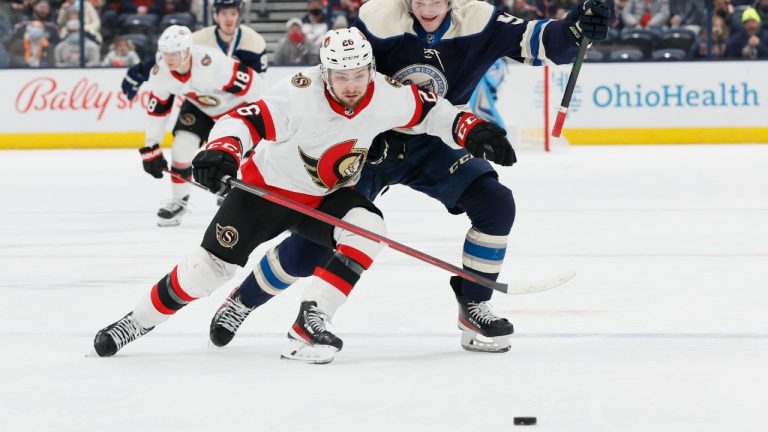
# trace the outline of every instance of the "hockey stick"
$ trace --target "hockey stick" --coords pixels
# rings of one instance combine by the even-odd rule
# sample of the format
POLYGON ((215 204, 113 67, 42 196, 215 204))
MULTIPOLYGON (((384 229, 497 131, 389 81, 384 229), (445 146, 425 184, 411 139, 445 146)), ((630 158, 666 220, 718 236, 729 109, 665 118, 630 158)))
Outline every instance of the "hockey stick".
POLYGON ((584 37, 581 42, 579 50, 574 60, 572 68, 556 119, 552 132, 552 137, 560 137, 566 116, 580 71, 587 48, 591 42, 588 38, 584 37))
MULTIPOLYGON (((570 280, 576 274, 572 272, 567 272, 552 278, 530 283, 517 283, 510 285, 492 280, 455 266, 432 256, 370 231, 283 196, 225 175, 221 182, 230 186, 250 193, 313 218, 352 232, 368 239, 382 244, 400 252, 447 271, 466 280, 506 294, 522 294, 538 292, 554 288, 570 280)), ((163 170, 172 176, 185 181, 199 188, 210 192, 209 189, 191 180, 186 179, 168 170, 163 170)))

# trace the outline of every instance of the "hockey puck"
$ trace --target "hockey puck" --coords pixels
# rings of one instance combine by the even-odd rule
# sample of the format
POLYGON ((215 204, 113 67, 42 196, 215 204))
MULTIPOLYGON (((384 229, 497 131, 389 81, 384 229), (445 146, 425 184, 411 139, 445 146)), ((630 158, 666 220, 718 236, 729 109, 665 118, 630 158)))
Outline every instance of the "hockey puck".
POLYGON ((535 417, 514 417, 513 421, 515 425, 536 425, 537 423, 537 418, 535 417))

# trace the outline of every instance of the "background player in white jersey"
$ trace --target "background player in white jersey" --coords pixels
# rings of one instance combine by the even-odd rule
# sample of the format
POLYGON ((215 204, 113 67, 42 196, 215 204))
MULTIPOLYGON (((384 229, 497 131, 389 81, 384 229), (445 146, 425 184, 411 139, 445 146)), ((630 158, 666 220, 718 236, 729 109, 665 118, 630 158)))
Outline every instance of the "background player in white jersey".
MULTIPOLYGON (((371 202, 353 189, 366 158, 371 141, 380 132, 396 127, 413 127, 478 156, 486 156, 503 165, 510 165, 515 161, 514 152, 501 129, 457 108, 435 94, 400 84, 388 77, 376 74, 371 45, 356 28, 327 32, 321 51, 322 66, 306 69, 271 88, 258 102, 238 108, 217 121, 205 150, 194 157, 193 166, 195 180, 212 190, 220 190, 222 177, 236 176, 242 155, 254 149, 241 168, 244 181, 310 206, 376 233, 386 234, 381 212, 371 202)), ((160 280, 132 312, 98 332, 93 345, 99 356, 111 356, 128 343, 145 334, 191 301, 209 294, 232 277, 237 266, 244 266, 255 247, 288 229, 334 250, 330 259, 316 269, 311 285, 304 291, 299 314, 289 333, 290 345, 283 357, 315 363, 328 363, 342 346, 342 341, 326 329, 326 323, 344 302, 364 270, 368 268, 381 248, 380 244, 311 218, 235 188, 229 193, 207 229, 201 247, 160 280)))
MULTIPOLYGON (((158 40, 158 62, 152 69, 147 86, 150 92, 147 108, 147 121, 144 147, 140 149, 144 170, 155 178, 162 178, 164 169, 168 166, 159 145, 163 138, 167 119, 171 112, 174 102, 174 96, 184 96, 187 108, 180 111, 177 123, 184 127, 174 129, 171 171, 183 178, 191 179, 191 162, 202 141, 213 126, 215 119, 225 114, 236 106, 257 100, 263 90, 263 83, 260 77, 246 65, 226 56, 219 51, 193 44, 191 30, 182 26, 171 26, 165 30, 158 40)), ((174 226, 179 224, 185 211, 189 195, 189 184, 180 178, 172 177, 172 199, 158 211, 158 226, 174 226)))
MULTIPOLYGON (((245 64, 255 71, 263 75, 268 67, 268 57, 266 53, 266 43, 263 37, 250 27, 240 23, 241 19, 243 4, 242 0, 214 0, 213 5, 214 12, 213 17, 215 24, 201 29, 193 33, 193 40, 195 44, 221 50, 226 55, 234 58, 245 64)), ((140 87, 148 78, 150 72, 156 61, 154 56, 146 59, 140 64, 128 69, 121 85, 123 92, 130 101, 136 96, 140 87)))

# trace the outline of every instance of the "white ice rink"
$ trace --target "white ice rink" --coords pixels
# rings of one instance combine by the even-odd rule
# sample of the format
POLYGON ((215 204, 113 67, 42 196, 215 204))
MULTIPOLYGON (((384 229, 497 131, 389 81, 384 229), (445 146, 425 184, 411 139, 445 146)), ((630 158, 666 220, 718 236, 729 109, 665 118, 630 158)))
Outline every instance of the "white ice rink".
MULTIPOLYGON (((393 251, 384 251, 335 318, 335 331, 346 343, 334 362, 323 367, 279 360, 286 332, 297 314, 301 283, 252 314, 231 345, 222 349, 207 345, 210 317, 247 269, 208 299, 198 300, 111 359, 88 357, 95 331, 125 315, 179 259, 194 249, 216 208, 213 197, 193 190, 191 211, 180 228, 156 228, 154 214, 170 188, 143 173, 137 151, 0 151, 0 431, 326 431, 330 432, 457 431, 675 431, 767 431, 768 398, 768 146, 676 146, 574 147, 550 153, 522 153, 516 166, 502 170, 501 178, 515 193, 518 211, 501 280, 538 280, 572 268, 578 275, 568 284, 547 292, 523 296, 494 295, 495 309, 515 322, 511 352, 499 355, 464 352, 460 347, 455 304, 446 273, 393 251), (513 426, 513 416, 537 416, 538 426, 513 426)), ((458 265, 468 219, 449 215, 436 203, 398 185, 377 201, 387 217, 390 237, 458 265)), ((250 262, 261 258, 261 247, 250 262)))

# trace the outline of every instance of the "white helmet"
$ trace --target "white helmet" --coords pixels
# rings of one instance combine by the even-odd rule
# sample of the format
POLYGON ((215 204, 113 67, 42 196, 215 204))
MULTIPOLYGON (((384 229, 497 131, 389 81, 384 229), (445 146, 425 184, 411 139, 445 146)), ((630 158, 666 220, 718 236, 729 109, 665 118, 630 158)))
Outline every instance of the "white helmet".
POLYGON ((192 47, 193 43, 192 34, 189 28, 178 25, 173 25, 164 30, 158 40, 158 51, 161 53, 172 53, 179 52, 184 53, 192 47))
POLYGON ((324 70, 342 70, 353 69, 368 65, 372 65, 372 71, 375 70, 375 64, 371 44, 357 28, 353 27, 347 29, 331 30, 327 32, 324 36, 322 45, 320 49, 320 58, 324 70))

